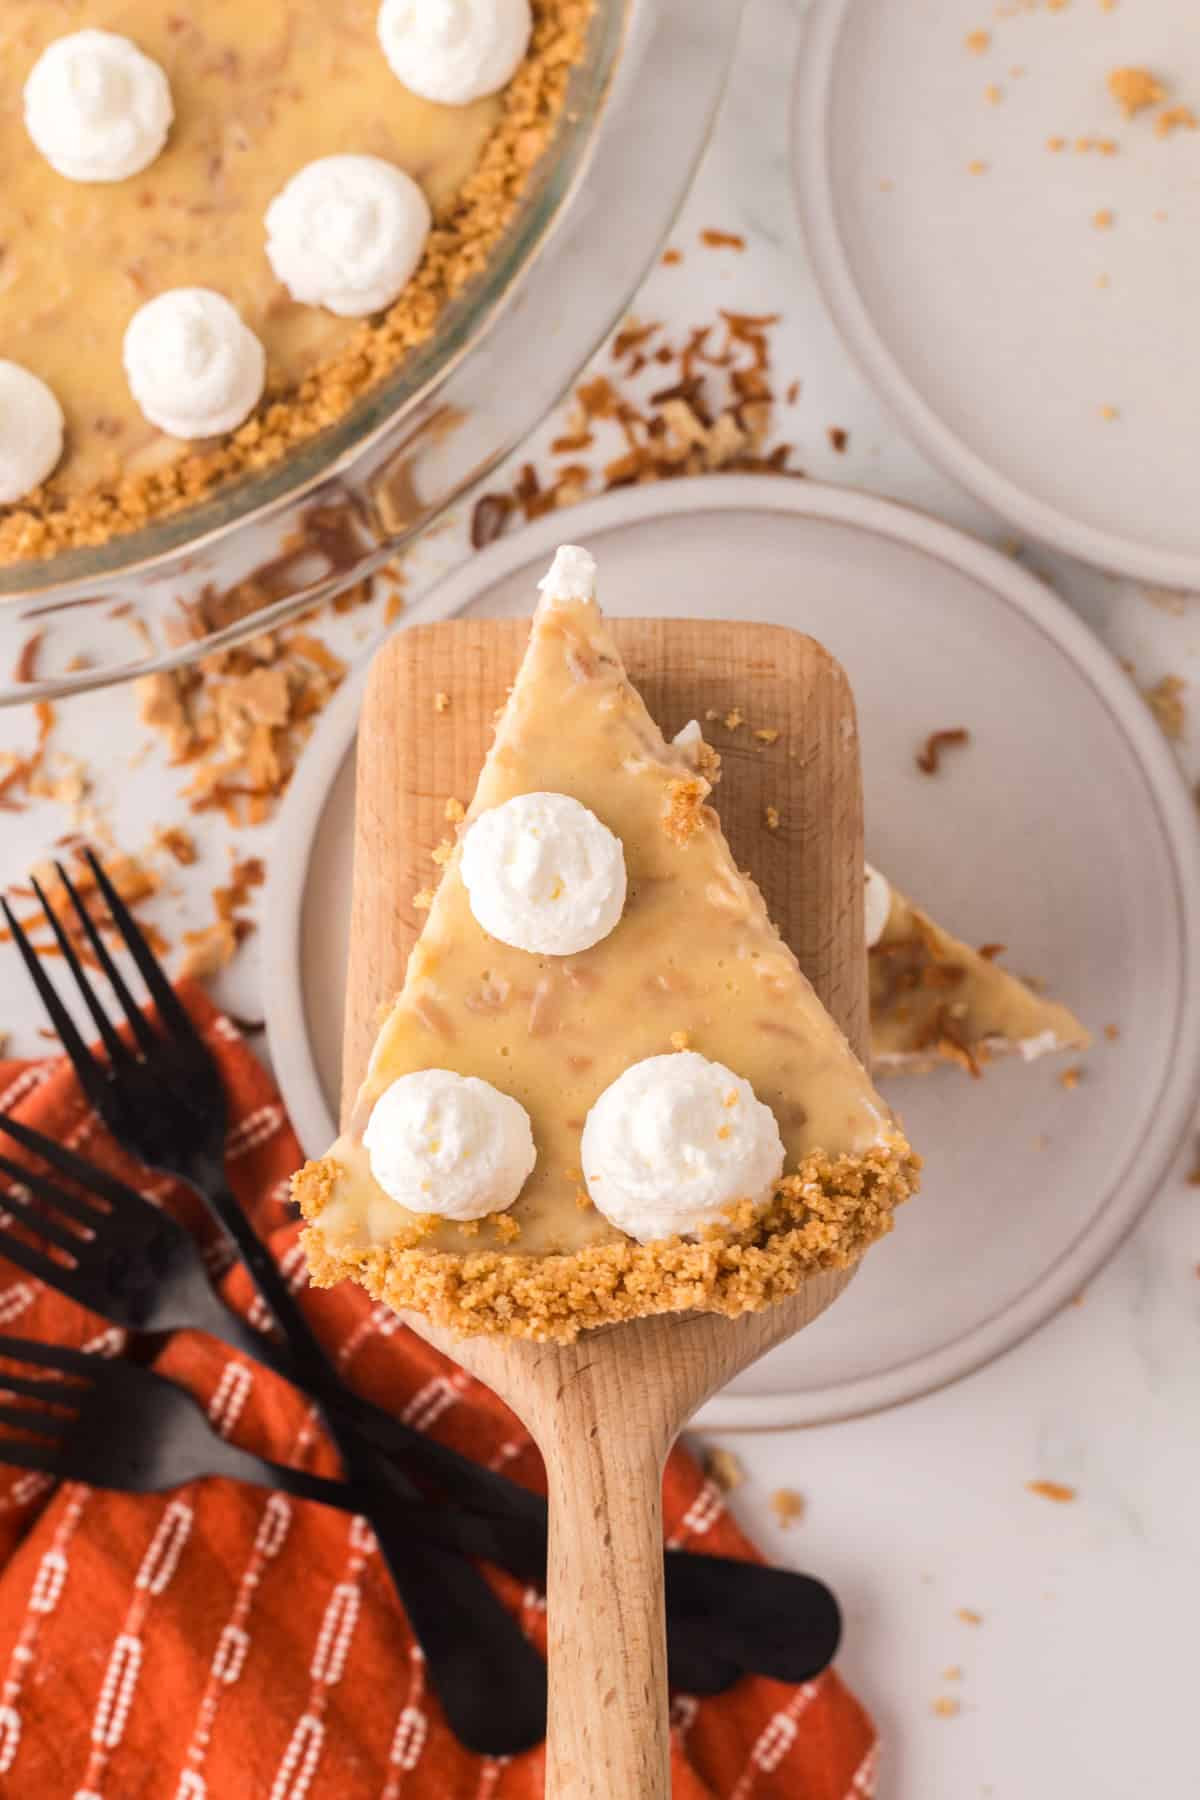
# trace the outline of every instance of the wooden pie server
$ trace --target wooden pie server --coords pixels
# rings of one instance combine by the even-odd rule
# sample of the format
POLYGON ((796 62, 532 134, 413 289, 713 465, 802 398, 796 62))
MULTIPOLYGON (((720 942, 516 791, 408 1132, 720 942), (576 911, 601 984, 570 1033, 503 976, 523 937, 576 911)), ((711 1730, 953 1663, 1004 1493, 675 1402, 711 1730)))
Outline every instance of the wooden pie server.
MULTIPOLYGON (((650 1318, 584 1334, 569 1348, 484 1337, 456 1339, 412 1315, 410 1324, 500 1395, 528 1428, 545 1458, 550 1494, 548 1794, 551 1800, 663 1800, 670 1790, 661 1508, 663 1462, 678 1432, 703 1401, 765 1352, 812 1321, 844 1289, 852 1270, 815 1275, 794 1298, 736 1320, 698 1314, 650 1318)), ((862 1059, 867 1053, 866 965, 863 950, 863 831, 858 741, 852 696, 843 672, 819 645, 798 633, 763 624, 617 619, 614 631, 631 676, 668 737, 691 718, 724 717, 735 700, 749 722, 738 730, 705 726, 724 759, 725 775, 715 797, 738 866, 749 868, 818 994, 862 1059), (778 743, 766 748, 750 734, 756 724, 779 729, 778 743), (778 831, 763 825, 768 803, 779 810, 778 831)), ((344 1065, 348 1109, 367 1065, 381 1007, 397 993, 420 922, 411 897, 431 880, 430 851, 446 833, 445 799, 470 799, 491 735, 493 715, 515 673, 528 635, 527 620, 468 620, 410 629, 385 645, 372 672, 358 739, 355 865, 344 1065), (435 717, 432 700, 439 690, 453 697, 449 711, 435 717)))

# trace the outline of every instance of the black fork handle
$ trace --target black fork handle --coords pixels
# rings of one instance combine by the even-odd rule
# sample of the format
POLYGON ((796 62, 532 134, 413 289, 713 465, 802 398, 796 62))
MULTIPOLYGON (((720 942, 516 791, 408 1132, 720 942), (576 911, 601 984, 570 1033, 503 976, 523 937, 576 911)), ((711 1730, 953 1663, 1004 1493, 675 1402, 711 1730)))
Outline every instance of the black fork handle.
MULTIPOLYGON (((480 1571, 458 1554, 417 1540, 405 1530, 393 1531, 384 1508, 376 1506, 368 1516, 398 1594, 427 1659, 429 1675, 455 1733, 472 1750, 508 1755, 539 1741, 545 1730, 546 1669, 534 1648, 494 1594, 480 1571), (503 1662, 498 1664, 494 1650, 503 1644, 503 1662)), ((404 1501, 422 1498, 418 1489, 380 1455, 371 1451, 337 1408, 343 1387, 271 1254, 220 1174, 213 1171, 209 1179, 193 1176, 190 1182, 233 1242, 259 1292, 287 1339, 296 1375, 317 1401, 350 1481, 378 1491, 381 1482, 404 1501)))
MULTIPOLYGON (((450 1497, 475 1511, 526 1527, 531 1550, 544 1565, 547 1537, 547 1510, 544 1498, 495 1470, 486 1467, 398 1419, 338 1380, 327 1396, 329 1408, 356 1430, 360 1437, 385 1456, 407 1459, 416 1472, 441 1485, 450 1497)), ((213 1321, 212 1330, 228 1344, 302 1389, 309 1387, 288 1347, 258 1331, 238 1313, 218 1302, 221 1318, 213 1321)))

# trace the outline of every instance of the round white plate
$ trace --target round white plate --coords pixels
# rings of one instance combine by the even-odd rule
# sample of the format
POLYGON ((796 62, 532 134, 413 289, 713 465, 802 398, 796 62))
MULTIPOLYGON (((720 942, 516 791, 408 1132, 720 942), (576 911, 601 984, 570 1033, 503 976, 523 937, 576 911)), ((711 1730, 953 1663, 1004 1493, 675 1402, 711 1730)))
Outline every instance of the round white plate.
POLYGON ((1195 324, 1200 308, 1200 131, 1155 135, 1156 106, 1124 122, 1105 85, 1109 70, 1130 64, 1147 67, 1168 82, 1168 100, 1200 107, 1200 33, 1193 8, 1176 0, 1138 0, 1105 11, 1093 0, 1055 9, 981 6, 978 0, 814 0, 798 66, 794 103, 793 160, 801 218, 818 281, 849 348, 910 435, 953 477, 1023 529, 1093 563, 1153 582, 1200 588, 1200 508, 1196 504, 1195 436, 1200 390, 1195 324), (1073 147, 1087 137, 1116 141, 1116 154, 1073 147), (975 54, 965 40, 981 30, 989 41, 975 54), (1056 154, 1046 147, 1052 136, 1067 140, 1056 154))
MULTIPOLYGON (((1005 941, 1013 968, 1044 974, 1098 1036, 1079 1087, 1063 1090, 1060 1061, 996 1066, 978 1083, 951 1069, 888 1084, 927 1166, 924 1193, 901 1212, 895 1233, 871 1253, 847 1295, 811 1328, 742 1375, 700 1415, 710 1427, 781 1427, 834 1418, 898 1402, 963 1374, 1019 1339, 1069 1299, 1099 1267, 1154 1193, 1187 1125, 1200 1078, 1200 871, 1191 798, 1143 701, 1103 648, 1059 600, 1009 560, 928 517, 855 493, 773 478, 724 476, 618 492, 532 526, 478 555, 433 591, 414 617, 528 612, 536 581, 565 530, 599 554, 604 605, 614 613, 763 618, 811 631, 841 659, 854 685, 861 723, 869 856, 969 942, 1005 941), (973 735, 935 781, 916 771, 913 751, 931 730, 961 725, 973 735)), ((341 691, 306 751, 281 816, 263 935, 270 1043, 285 1098, 308 1152, 319 1153, 333 1136, 349 906, 353 757, 361 678, 341 691)))

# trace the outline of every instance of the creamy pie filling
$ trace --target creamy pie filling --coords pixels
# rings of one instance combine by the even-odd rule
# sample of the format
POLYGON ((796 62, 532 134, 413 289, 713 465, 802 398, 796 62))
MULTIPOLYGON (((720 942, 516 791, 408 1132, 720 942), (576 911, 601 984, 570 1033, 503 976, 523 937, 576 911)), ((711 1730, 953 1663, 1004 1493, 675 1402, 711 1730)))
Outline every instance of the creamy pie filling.
POLYGON ((561 958, 533 956, 486 936, 472 912, 455 848, 408 966, 404 989, 382 1028, 353 1116, 327 1157, 298 1176, 296 1193, 314 1228, 307 1235, 310 1261, 320 1281, 352 1273, 394 1304, 423 1306, 461 1329, 519 1330, 530 1336, 571 1336, 581 1323, 692 1304, 738 1312, 789 1291, 815 1263, 846 1260, 887 1227, 892 1206, 914 1186, 915 1162, 900 1129, 769 920, 760 893, 735 867, 702 779, 683 750, 666 743, 628 679, 595 603, 573 601, 540 607, 529 647, 464 825, 518 794, 546 789, 575 797, 623 841, 628 875, 627 903, 616 929, 586 952, 561 958), (592 1207, 582 1181, 580 1139, 589 1108, 632 1063, 685 1047, 730 1067, 774 1110, 787 1154, 782 1196, 769 1220, 742 1209, 714 1242, 634 1245, 592 1207), (532 1122, 538 1161, 512 1209, 467 1227, 407 1212, 375 1183, 361 1138, 375 1101, 396 1077, 431 1066, 479 1076, 521 1102, 532 1122))
POLYGON ((940 1061, 956 1062, 976 1075, 992 1055, 1019 1053, 1029 1060, 1055 1050, 1086 1049, 1091 1037, 1067 1007, 1038 994, 994 960, 1001 947, 986 955, 956 939, 892 886, 889 912, 879 940, 869 949, 872 1062, 877 1071, 925 1069, 940 1061))

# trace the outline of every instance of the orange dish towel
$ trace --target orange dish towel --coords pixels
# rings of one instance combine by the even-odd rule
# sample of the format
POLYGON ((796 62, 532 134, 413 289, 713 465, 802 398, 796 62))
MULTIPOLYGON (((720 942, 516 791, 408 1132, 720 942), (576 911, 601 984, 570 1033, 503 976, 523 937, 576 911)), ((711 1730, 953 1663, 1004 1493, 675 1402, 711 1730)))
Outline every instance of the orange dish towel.
MULTIPOLYGON (((0 1467, 0 1795, 27 1800, 497 1800, 536 1800, 545 1787, 542 1749, 510 1759, 478 1759, 454 1741, 423 1681, 422 1663, 364 1523, 320 1507, 215 1479, 159 1497, 113 1494, 0 1467)), ((302 1155, 271 1080, 230 1023, 196 990, 183 996, 219 1060, 232 1104, 227 1166, 234 1190, 290 1276, 339 1371, 363 1393, 480 1461, 544 1492, 541 1459, 518 1422, 491 1393, 349 1284, 323 1292, 308 1289, 286 1182, 302 1155)), ((673 1795, 683 1800, 862 1800, 874 1792, 875 1734, 866 1713, 833 1672, 799 1688, 750 1677, 717 1698, 673 1697, 673 1795)), ((309 1407, 280 1379, 197 1333, 176 1333, 156 1366, 199 1396, 228 1437, 266 1455, 336 1474, 338 1464, 309 1407)), ((222 1242, 196 1199, 122 1156, 86 1105, 66 1062, 0 1063, 0 1108, 78 1150, 181 1215, 206 1246, 231 1302, 252 1315, 257 1302, 243 1269, 225 1267, 222 1242)), ((0 1331, 120 1352, 122 1334, 0 1259, 0 1331)), ((672 1545, 741 1557, 755 1554, 691 1459, 676 1450, 666 1472, 666 1522, 672 1545)), ((544 1650, 544 1597, 497 1572, 496 1588, 544 1650)))

